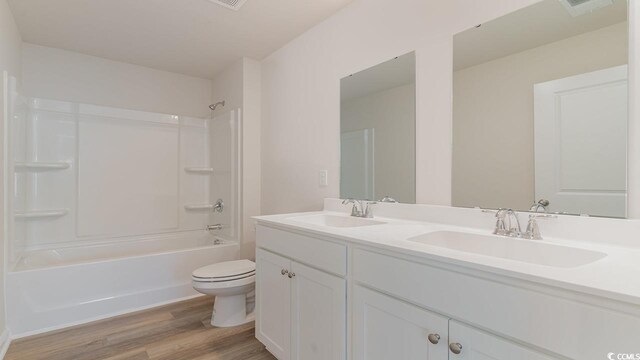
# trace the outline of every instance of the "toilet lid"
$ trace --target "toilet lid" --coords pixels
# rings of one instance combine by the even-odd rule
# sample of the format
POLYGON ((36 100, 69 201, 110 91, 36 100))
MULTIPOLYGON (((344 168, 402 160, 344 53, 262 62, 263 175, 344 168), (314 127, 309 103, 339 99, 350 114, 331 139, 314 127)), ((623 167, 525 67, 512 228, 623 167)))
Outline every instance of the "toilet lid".
POLYGON ((255 272, 255 263, 249 260, 239 260, 235 261, 231 261, 218 263, 200 268, 194 271, 193 274, 194 278, 208 279, 219 278, 229 278, 252 274, 255 272))

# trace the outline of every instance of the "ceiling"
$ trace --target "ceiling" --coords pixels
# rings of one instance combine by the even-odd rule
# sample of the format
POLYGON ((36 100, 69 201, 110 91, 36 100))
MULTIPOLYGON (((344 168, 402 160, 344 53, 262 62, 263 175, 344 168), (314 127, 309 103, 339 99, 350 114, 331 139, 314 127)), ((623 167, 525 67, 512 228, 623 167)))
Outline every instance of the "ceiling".
POLYGON ((341 101, 364 96, 411 83, 415 83, 416 72, 415 71, 415 53, 412 52, 377 65, 349 76, 341 80, 341 101))
POLYGON ((118 61, 205 78, 212 78, 223 69, 243 56, 260 60, 345 6, 353 0, 248 0, 238 12, 231 10, 206 0, 8 0, 24 42, 68 50, 118 61))
POLYGON ((454 69, 458 70, 520 52, 608 26, 627 21, 627 0, 615 0, 614 4, 584 15, 573 17, 558 0, 545 0, 531 6, 483 24, 478 28, 473 28, 454 36, 454 69))

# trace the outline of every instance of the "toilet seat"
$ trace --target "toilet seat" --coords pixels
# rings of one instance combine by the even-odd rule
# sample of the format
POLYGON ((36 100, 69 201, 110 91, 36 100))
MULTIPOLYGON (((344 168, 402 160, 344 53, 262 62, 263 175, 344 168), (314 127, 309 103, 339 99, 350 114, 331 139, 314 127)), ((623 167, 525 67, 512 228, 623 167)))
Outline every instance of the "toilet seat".
POLYGON ((195 288, 205 290, 221 289, 238 288, 249 285, 253 285, 255 282, 255 273, 246 277, 241 278, 232 280, 224 281, 205 281, 193 279, 192 283, 195 288))
POLYGON ((192 280, 199 283, 208 282, 214 282, 218 283, 223 282, 236 282, 243 283, 244 281, 238 281, 255 277, 255 263, 249 260, 238 260, 236 261, 223 262, 199 268, 192 273, 192 280))

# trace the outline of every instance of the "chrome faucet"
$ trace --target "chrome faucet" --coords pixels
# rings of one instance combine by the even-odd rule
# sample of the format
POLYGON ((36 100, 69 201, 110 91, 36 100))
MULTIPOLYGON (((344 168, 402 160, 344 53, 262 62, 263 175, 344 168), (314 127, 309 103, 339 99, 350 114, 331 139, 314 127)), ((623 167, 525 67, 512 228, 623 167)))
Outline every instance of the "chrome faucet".
POLYGON ((353 204, 351 212, 351 216, 355 217, 368 218, 373 218, 373 214, 371 206, 377 203, 373 201, 363 200, 350 199, 346 199, 341 203, 344 205, 349 204, 353 204))
POLYGON ((497 210, 481 210, 484 212, 495 212, 496 222, 493 234, 498 235, 534 240, 541 240, 543 239, 541 235, 537 219, 546 219, 557 218, 557 215, 541 214, 530 214, 528 224, 525 232, 522 232, 517 212, 512 209, 501 208, 497 210))
MULTIPOLYGON (((496 223, 493 234, 497 235, 515 237, 519 237, 521 234, 521 228, 517 213, 512 209, 501 208, 495 211, 496 223)), ((485 212, 494 212, 489 210, 488 210, 485 212)))

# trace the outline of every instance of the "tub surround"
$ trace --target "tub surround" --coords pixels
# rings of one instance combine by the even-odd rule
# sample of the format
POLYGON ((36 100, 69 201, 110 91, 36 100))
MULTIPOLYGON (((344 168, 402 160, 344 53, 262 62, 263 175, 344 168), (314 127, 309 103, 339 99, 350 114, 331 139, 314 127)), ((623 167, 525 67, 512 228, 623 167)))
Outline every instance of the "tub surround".
MULTIPOLYGON (((258 217, 258 252, 284 256, 295 262, 326 272, 346 281, 348 304, 343 318, 352 334, 344 337, 345 348, 352 349, 349 358, 364 359, 376 338, 360 327, 367 326, 362 307, 375 303, 380 307, 397 301, 394 311, 405 305, 428 309, 449 320, 450 340, 477 338, 476 327, 495 335, 496 343, 514 341, 518 350, 514 354, 524 354, 532 348, 547 357, 530 357, 534 359, 569 358, 600 359, 610 351, 636 351, 627 348, 635 344, 640 328, 640 286, 638 282, 640 247, 636 240, 640 225, 639 221, 567 216, 538 221, 544 241, 503 238, 507 242, 533 242, 533 246, 556 245, 569 257, 564 264, 560 256, 552 266, 477 254, 421 243, 421 236, 445 231, 490 236, 495 224, 494 215, 480 210, 423 205, 379 204, 374 206, 375 222, 369 226, 354 223, 349 226, 338 218, 349 218, 350 207, 342 205, 339 199, 325 199, 323 211, 258 217), (589 255, 582 264, 577 254, 582 252, 589 255), (574 332, 574 338, 561 340, 574 332), (344 246, 337 250, 325 246, 344 246)), ((264 267, 258 255, 257 337, 279 358, 300 358, 301 340, 294 337, 289 341, 293 352, 274 348, 268 337, 260 333, 267 319, 261 314, 273 299, 261 295, 264 267)), ((292 306, 294 319, 301 318, 299 307, 292 306)), ((481 351, 478 341, 468 352, 481 351)), ((526 224, 526 214, 520 214, 521 224, 526 224)), ((507 343, 500 349, 512 349, 507 343)))
POLYGON ((229 211, 214 217, 207 208, 201 209, 197 205, 211 205, 218 198, 222 198, 235 209, 235 196, 230 192, 233 159, 224 157, 232 151, 219 143, 238 134, 230 128, 228 115, 222 115, 214 120, 140 111, 38 98, 27 98, 17 95, 14 100, 12 121, 7 125, 12 134, 8 154, 7 171, 11 188, 15 190, 9 200, 8 256, 10 267, 31 251, 52 250, 72 246, 84 247, 110 241, 115 244, 138 236, 174 234, 200 230, 213 223, 230 224, 221 234, 230 240, 239 240, 234 226, 237 220, 229 211), (195 167, 211 168, 212 172, 204 174, 187 171, 195 167), (113 144, 118 144, 118 151, 113 151, 113 144))

